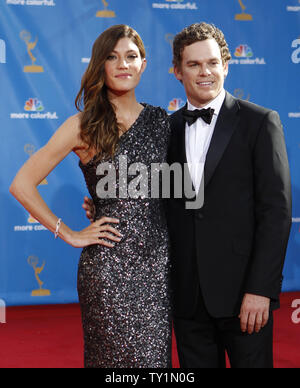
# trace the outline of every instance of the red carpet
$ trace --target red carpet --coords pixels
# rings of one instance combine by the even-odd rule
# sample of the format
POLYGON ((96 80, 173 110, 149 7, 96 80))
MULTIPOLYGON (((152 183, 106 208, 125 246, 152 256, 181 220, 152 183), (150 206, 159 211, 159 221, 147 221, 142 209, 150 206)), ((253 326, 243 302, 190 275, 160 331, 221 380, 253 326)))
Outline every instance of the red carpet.
MULTIPOLYGON (((0 368, 83 368, 83 362, 82 349, 83 345, 79 305, 60 305, 57 306, 19 307, 7 308, 7 324, 0 324, 0 368)), ((296 308, 292 308, 292 302, 298 298, 300 307, 300 293, 288 293, 282 295, 282 309, 275 313, 275 368, 300 368, 300 324, 293 323, 292 318, 293 312, 300 320, 300 313, 295 314, 296 308)), ((175 345, 174 348, 174 367, 178 367, 178 360, 175 345)))

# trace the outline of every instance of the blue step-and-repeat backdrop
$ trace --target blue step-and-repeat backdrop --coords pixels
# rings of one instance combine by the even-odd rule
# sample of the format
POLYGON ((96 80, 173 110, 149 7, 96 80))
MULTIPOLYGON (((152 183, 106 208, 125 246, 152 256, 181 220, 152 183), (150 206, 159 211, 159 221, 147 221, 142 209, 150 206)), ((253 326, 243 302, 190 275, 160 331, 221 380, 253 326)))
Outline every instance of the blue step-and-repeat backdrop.
MULTIPOLYGON (((30 156, 46 143, 60 125, 71 115, 75 114, 74 100, 79 89, 81 79, 90 57, 92 44, 101 32, 115 24, 129 24, 141 34, 147 49, 148 67, 138 90, 138 99, 162 107, 172 113, 185 104, 184 89, 173 75, 171 46, 174 37, 182 28, 195 22, 205 21, 214 23, 225 32, 232 54, 230 73, 226 83, 226 89, 234 95, 278 111, 284 125, 293 183, 293 224, 284 273, 284 291, 296 291, 300 289, 300 122, 300 0, 83 0, 1 0, 0 7, 0 195, 0 297, 9 305, 68 303, 77 302, 76 282, 78 260, 81 252, 58 240, 21 207, 9 193, 9 187, 17 171, 30 156)), ((73 229, 80 230, 88 225, 81 204, 87 190, 75 155, 70 155, 61 164, 39 187, 39 191, 53 212, 73 229)))

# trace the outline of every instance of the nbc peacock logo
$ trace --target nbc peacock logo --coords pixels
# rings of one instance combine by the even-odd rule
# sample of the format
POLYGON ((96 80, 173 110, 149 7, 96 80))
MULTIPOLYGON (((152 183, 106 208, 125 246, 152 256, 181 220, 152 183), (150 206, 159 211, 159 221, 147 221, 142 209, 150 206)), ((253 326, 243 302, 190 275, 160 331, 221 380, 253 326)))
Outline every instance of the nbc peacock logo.
POLYGON ((42 120, 56 120, 60 117, 57 116, 57 112, 44 112, 44 106, 42 102, 37 98, 30 98, 25 102, 24 107, 24 111, 22 112, 16 112, 10 113, 10 119, 23 119, 29 120, 33 119, 33 120, 37 119, 42 120))
POLYGON ((169 112, 173 113, 177 111, 182 108, 185 104, 184 100, 180 98, 175 98, 171 101, 170 101, 168 109, 169 112))
POLYGON ((237 47, 234 56, 240 58, 252 58, 253 56, 253 52, 251 48, 247 45, 239 45, 241 46, 237 47))
POLYGON ((235 58, 230 60, 228 64, 235 65, 266 65, 266 62, 264 58, 254 58, 254 53, 250 46, 246 44, 240 44, 237 48, 236 46, 235 52, 234 54, 235 58))
POLYGON ((30 98, 30 99, 26 101, 24 108, 25 111, 36 112, 40 112, 44 111, 43 103, 36 98, 30 98))

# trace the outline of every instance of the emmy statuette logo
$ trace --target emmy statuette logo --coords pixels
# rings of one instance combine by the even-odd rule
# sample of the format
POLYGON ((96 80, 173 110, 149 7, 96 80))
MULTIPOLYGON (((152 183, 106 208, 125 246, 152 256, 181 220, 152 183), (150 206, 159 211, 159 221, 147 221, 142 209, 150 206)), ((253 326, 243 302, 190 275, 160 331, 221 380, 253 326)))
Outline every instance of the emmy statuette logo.
POLYGON ((6 44, 4 40, 0 39, 0 62, 1 64, 5 64, 6 62, 6 44))
POLYGON ((43 73, 45 69, 41 66, 35 64, 37 60, 37 59, 32 53, 32 52, 36 47, 38 41, 37 37, 33 43, 31 40, 31 36, 30 32, 24 30, 20 33, 20 37, 25 43, 27 48, 27 52, 32 62, 32 64, 27 66, 24 66, 24 72, 27 73, 43 73))
MULTIPOLYGON (((169 33, 170 34, 166 34, 165 37, 166 42, 170 44, 171 48, 172 51, 173 49, 173 44, 175 36, 174 35, 169 33)), ((172 65, 169 70, 169 74, 174 74, 174 68, 172 65)))
POLYGON ((39 289, 33 290, 31 294, 32 297, 39 297, 50 296, 51 294, 50 290, 44 289, 43 290, 43 285, 44 283, 40 278, 39 276, 43 271, 45 267, 45 261, 44 261, 42 266, 38 267, 39 262, 38 258, 34 256, 30 256, 27 261, 29 265, 33 268, 35 277, 37 282, 39 286, 39 289))
POLYGON ((252 15, 245 12, 246 11, 246 7, 243 3, 242 0, 238 0, 239 2, 239 4, 242 10, 242 13, 235 16, 235 20, 242 21, 252 21, 253 19, 252 15))
POLYGON ((97 12, 96 17, 103 18, 115 18, 116 16, 115 12, 113 11, 108 10, 109 3, 105 0, 102 0, 103 6, 104 6, 104 10, 100 11, 97 12))

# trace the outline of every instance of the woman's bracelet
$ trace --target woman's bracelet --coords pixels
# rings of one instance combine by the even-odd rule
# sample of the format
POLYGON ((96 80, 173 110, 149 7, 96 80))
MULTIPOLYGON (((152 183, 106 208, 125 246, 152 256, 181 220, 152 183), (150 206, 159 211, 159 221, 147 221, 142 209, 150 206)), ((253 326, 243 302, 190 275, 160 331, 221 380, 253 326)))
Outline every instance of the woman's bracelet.
POLYGON ((55 239, 57 239, 59 232, 60 227, 61 225, 62 219, 58 219, 56 226, 55 237, 55 239))

